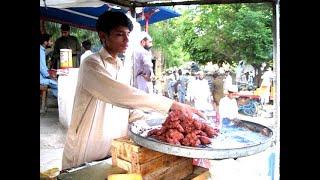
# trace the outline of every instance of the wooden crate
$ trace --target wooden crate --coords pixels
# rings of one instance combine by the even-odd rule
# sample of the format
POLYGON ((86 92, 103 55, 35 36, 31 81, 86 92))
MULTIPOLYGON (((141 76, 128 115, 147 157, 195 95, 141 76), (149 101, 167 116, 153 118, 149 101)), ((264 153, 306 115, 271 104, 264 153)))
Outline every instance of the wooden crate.
POLYGON ((141 173, 144 179, 180 179, 192 174, 193 170, 192 159, 188 158, 171 155, 166 154, 151 150, 138 145, 128 138, 124 137, 125 138, 121 138, 113 140, 111 148, 112 160, 112 164, 128 171, 128 173, 141 173))
POLYGON ((211 179, 211 176, 209 172, 209 169, 197 166, 194 166, 194 168, 193 173, 184 178, 181 179, 184 180, 206 180, 211 179))

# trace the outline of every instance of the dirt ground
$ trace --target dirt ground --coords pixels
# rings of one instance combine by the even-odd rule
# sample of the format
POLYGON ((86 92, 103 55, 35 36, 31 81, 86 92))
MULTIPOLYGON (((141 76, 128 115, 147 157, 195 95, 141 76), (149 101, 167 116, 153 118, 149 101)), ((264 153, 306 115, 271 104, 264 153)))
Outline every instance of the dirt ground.
MULTIPOLYGON (((56 99, 52 97, 49 97, 48 102, 48 110, 44 115, 40 115, 40 172, 43 172, 49 169, 55 168, 59 168, 61 171, 61 165, 63 149, 67 130, 65 129, 59 121, 58 104, 56 99)), ((268 159, 271 153, 275 151, 275 148, 270 147, 265 151, 254 155, 242 158, 238 158, 237 160, 233 160, 214 161, 215 167, 214 171, 219 171, 224 173, 221 178, 221 173, 216 175, 215 180, 221 179, 225 180, 230 179, 242 179, 241 175, 245 174, 246 179, 255 179, 259 176, 259 179, 273 179, 269 176, 268 167, 268 159), (248 178, 248 173, 252 173, 252 178, 248 178), (246 167, 245 170, 238 170, 242 167, 246 167), (225 174, 233 175, 228 178, 225 174), (236 172, 243 172, 239 173, 236 172)), ((268 127, 274 130, 275 126, 275 118, 270 117, 270 113, 274 110, 272 105, 266 105, 263 109, 259 111, 258 116, 254 117, 249 116, 241 115, 241 119, 254 122, 259 123, 268 127)))

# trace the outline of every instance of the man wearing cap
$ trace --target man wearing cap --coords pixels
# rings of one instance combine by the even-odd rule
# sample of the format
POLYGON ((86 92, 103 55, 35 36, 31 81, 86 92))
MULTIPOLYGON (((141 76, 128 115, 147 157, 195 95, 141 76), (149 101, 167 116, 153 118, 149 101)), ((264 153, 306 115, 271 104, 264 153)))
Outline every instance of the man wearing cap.
POLYGON ((70 26, 66 24, 62 24, 61 27, 61 34, 62 36, 56 40, 54 47, 53 55, 52 60, 51 67, 52 69, 56 69, 60 68, 60 49, 71 49, 72 51, 72 59, 73 67, 76 68, 80 66, 80 60, 81 46, 77 38, 77 37, 70 35, 70 26))
POLYGON ((140 42, 140 46, 135 50, 134 55, 134 87, 135 87, 148 93, 153 93, 153 85, 151 80, 154 75, 153 68, 151 49, 152 45, 152 40, 151 36, 147 33, 143 31, 142 31, 139 37, 140 42))
POLYGON ((238 89, 236 85, 230 85, 227 90, 228 92, 228 94, 220 100, 219 107, 219 115, 221 120, 220 127, 221 129, 222 123, 226 123, 230 122, 230 120, 234 120, 238 118, 239 117, 238 110, 238 106, 237 102, 235 98, 238 91, 238 89))

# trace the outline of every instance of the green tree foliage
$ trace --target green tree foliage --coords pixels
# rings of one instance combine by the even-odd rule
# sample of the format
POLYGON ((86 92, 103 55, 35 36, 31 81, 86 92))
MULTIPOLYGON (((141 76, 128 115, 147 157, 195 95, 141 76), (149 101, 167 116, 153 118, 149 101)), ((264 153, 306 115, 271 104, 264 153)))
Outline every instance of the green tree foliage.
POLYGON ((161 52, 165 59, 165 67, 169 67, 178 66, 182 64, 185 61, 189 60, 189 58, 188 53, 184 52, 182 46, 183 42, 181 38, 181 36, 177 35, 178 31, 179 30, 175 28, 179 28, 181 26, 177 23, 181 23, 178 21, 169 20, 160 23, 156 23, 150 26, 149 31, 150 34, 153 38, 153 44, 154 48, 160 51, 162 51, 161 52))
POLYGON ((217 5, 211 5, 191 6, 182 13, 182 16, 152 25, 150 27, 150 33, 154 38, 154 44, 155 48, 161 49, 165 55, 167 68, 179 64, 185 61, 195 61, 203 64, 210 62, 221 64, 225 62, 232 64, 237 64, 241 59, 257 68, 264 62, 272 61, 272 8, 271 4, 262 3, 260 4, 239 4, 217 5))

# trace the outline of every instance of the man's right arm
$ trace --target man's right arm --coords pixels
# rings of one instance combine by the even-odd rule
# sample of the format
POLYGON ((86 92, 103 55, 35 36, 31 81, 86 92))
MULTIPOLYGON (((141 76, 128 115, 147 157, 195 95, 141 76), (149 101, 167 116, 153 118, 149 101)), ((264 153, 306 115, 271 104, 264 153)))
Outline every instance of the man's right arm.
POLYGON ((48 69, 45 63, 46 62, 45 60, 46 56, 45 58, 45 53, 40 52, 40 74, 44 77, 48 78, 49 76, 48 69))

